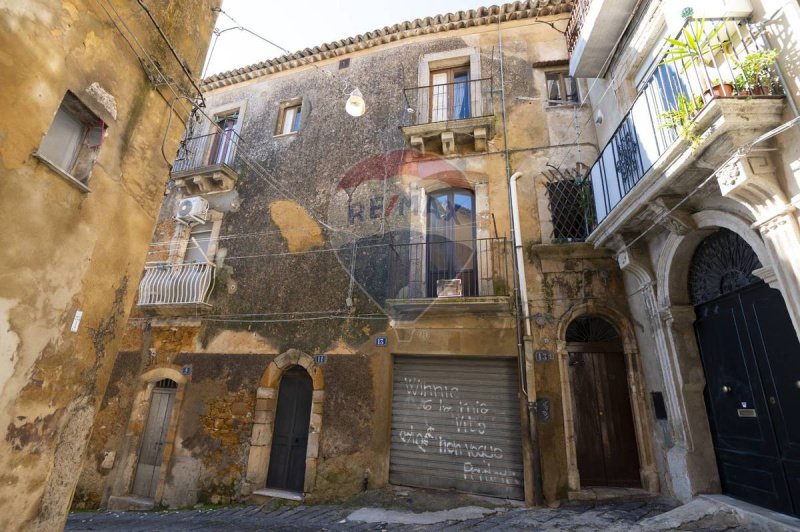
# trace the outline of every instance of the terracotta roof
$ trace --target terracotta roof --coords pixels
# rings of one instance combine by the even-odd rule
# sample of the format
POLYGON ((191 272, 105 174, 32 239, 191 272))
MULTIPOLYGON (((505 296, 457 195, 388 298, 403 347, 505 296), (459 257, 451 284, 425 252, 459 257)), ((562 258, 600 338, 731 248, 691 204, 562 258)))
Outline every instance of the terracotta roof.
POLYGON ((500 6, 495 5, 407 21, 344 39, 309 48, 240 68, 206 77, 201 84, 203 89, 210 90, 277 72, 403 39, 422 35, 485 25, 502 22, 570 12, 573 4, 573 0, 526 0, 507 3, 500 6))

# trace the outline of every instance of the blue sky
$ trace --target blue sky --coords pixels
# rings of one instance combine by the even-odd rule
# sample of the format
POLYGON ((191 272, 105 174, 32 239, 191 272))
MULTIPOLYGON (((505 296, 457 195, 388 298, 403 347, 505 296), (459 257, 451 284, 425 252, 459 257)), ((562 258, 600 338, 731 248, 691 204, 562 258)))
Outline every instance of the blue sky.
MULTIPOLYGON (((305 0, 224 0, 222 8, 241 24, 251 30, 292 51, 347 37, 404 21, 448 12, 471 9, 483 5, 490 5, 497 2, 481 3, 477 0, 305 0)), ((284 54, 283 52, 242 31, 232 30, 222 34, 218 39, 206 71, 208 75, 251 64, 284 54)), ((223 29, 234 25, 221 13, 216 26, 223 29)))

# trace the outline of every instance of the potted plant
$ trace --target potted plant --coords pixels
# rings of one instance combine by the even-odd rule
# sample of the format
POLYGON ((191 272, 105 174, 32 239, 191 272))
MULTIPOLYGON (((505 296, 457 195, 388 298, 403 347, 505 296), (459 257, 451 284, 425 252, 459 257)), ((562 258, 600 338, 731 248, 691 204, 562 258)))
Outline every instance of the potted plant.
POLYGON ((665 39, 670 45, 662 64, 667 64, 679 62, 683 68, 682 73, 686 71, 692 63, 698 61, 705 63, 711 60, 711 56, 718 51, 723 49, 723 43, 716 39, 717 34, 723 29, 725 23, 721 22, 707 33, 705 31, 705 20, 701 19, 686 24, 681 31, 682 38, 676 39, 667 37, 665 39))
POLYGON ((711 82, 711 88, 704 91, 704 100, 708 101, 713 97, 729 97, 734 95, 735 81, 725 80, 727 81, 721 81, 718 77, 711 82))
POLYGON ((778 53, 778 49, 764 49, 749 54, 741 61, 737 62, 737 66, 741 71, 741 79, 737 78, 736 83, 741 85, 744 92, 751 95, 761 95, 770 94, 772 87, 772 68, 778 53))
POLYGON ((700 138, 697 134, 694 119, 698 112, 703 108, 704 103, 701 97, 694 98, 690 98, 680 94, 677 99, 677 104, 674 108, 660 114, 661 122, 659 127, 663 129, 675 129, 680 137, 690 143, 693 149, 700 143, 700 138))

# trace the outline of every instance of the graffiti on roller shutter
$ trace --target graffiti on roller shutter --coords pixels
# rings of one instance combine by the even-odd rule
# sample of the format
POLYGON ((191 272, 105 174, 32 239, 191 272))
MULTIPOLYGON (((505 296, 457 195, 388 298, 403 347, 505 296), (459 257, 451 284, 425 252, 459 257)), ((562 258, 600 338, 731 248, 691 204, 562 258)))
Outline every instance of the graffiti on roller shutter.
POLYGON ((489 442, 484 436, 491 433, 491 420, 492 406, 490 401, 464 400, 460 396, 458 387, 439 384, 419 378, 404 377, 406 401, 416 409, 425 412, 438 412, 446 415, 438 417, 452 423, 450 429, 455 428, 456 437, 443 435, 434 424, 424 423, 421 427, 410 424, 398 432, 399 439, 405 445, 414 447, 424 453, 437 453, 463 459, 463 479, 469 481, 501 483, 519 485, 520 481, 516 472, 506 467, 492 465, 492 460, 501 460, 504 456, 503 449, 489 442))

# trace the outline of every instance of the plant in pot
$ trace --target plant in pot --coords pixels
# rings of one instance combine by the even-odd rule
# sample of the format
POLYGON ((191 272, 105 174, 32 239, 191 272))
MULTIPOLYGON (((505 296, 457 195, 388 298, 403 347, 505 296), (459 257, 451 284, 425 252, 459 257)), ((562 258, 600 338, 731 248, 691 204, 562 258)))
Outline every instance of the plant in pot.
POLYGON ((734 95, 735 81, 728 80, 720 81, 719 77, 711 81, 711 88, 706 90, 704 93, 704 100, 707 101, 711 99, 711 97, 729 97, 734 95))
POLYGON ((693 150, 700 143, 700 137, 697 133, 694 119, 697 114, 703 107, 704 103, 701 97, 694 98, 690 98, 684 95, 679 95, 677 99, 675 107, 659 115, 661 121, 659 127, 663 129, 675 129, 679 137, 689 142, 693 150))
POLYGON ((773 72, 772 68, 777 57, 778 49, 764 49, 749 54, 741 61, 737 62, 737 66, 741 71, 741 80, 738 76, 735 84, 740 85, 743 93, 753 95, 763 95, 768 94, 772 91, 773 77, 773 72))
POLYGON ((724 49, 724 43, 717 39, 718 33, 724 28, 725 22, 721 22, 715 26, 706 34, 705 30, 706 21, 702 19, 685 24, 678 39, 666 37, 665 41, 670 44, 662 64, 681 63, 683 74, 690 66, 699 62, 703 64, 710 62, 713 54, 724 49))

